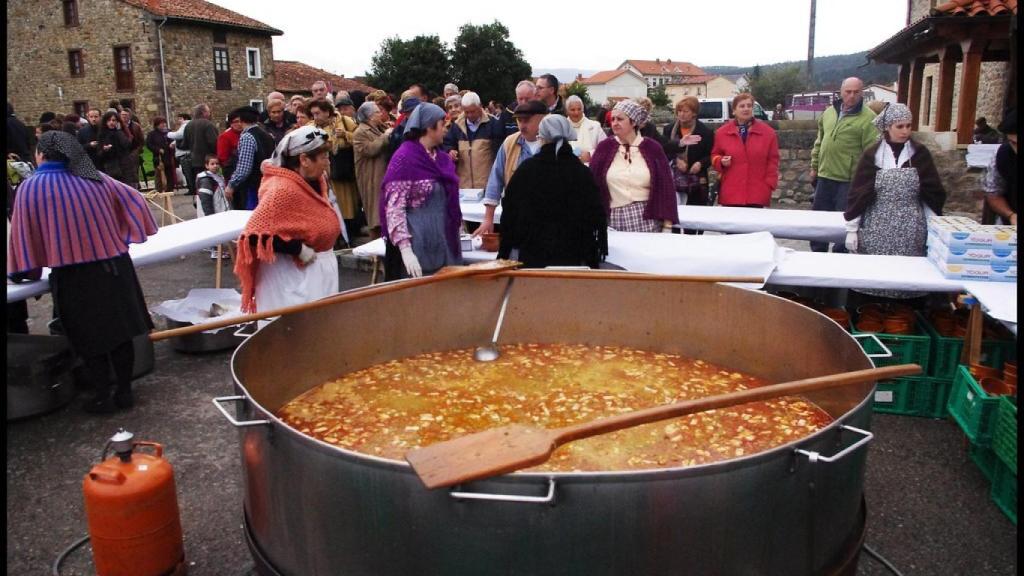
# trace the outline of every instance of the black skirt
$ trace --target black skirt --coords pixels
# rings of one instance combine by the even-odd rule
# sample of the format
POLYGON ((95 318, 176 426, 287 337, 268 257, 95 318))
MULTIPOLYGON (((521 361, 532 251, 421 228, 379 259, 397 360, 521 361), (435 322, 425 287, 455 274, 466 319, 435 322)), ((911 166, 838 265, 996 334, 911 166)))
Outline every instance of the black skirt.
POLYGON ((121 344, 151 330, 153 326, 130 255, 124 254, 115 258, 82 264, 54 268, 49 277, 54 306, 54 315, 57 317, 76 354, 86 358, 111 352, 121 344))

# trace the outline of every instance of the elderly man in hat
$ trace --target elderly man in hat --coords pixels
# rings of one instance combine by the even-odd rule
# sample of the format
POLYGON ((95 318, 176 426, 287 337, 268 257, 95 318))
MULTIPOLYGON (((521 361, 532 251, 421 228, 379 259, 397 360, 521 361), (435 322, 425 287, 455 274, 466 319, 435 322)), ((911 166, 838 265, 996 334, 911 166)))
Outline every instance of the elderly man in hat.
POLYGON ((496 206, 500 203, 505 187, 516 169, 526 160, 538 153, 542 143, 538 138, 540 122, 548 112, 548 107, 540 100, 530 100, 517 106, 514 115, 520 131, 507 137, 499 148, 486 185, 484 198, 485 212, 484 220, 473 234, 478 235, 494 231, 494 214, 496 206))

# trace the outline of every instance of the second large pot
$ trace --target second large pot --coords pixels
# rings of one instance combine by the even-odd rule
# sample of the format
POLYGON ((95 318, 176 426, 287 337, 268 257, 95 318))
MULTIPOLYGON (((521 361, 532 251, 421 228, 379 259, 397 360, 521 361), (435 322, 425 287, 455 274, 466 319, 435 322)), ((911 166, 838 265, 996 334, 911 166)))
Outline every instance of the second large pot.
MULTIPOLYGON (((346 451, 305 436, 274 417, 275 410, 301 392, 342 374, 388 360, 434 350, 471 347, 488 340, 506 280, 469 278, 434 284, 279 319, 242 344, 233 357, 245 483, 245 522, 259 565, 287 575, 567 575, 807 575, 823 573, 842 559, 858 530, 870 413, 870 384, 820 392, 809 397, 837 420, 829 427, 801 440, 770 451, 710 465, 644 471, 589 473, 516 473, 446 490, 426 490, 407 464, 346 451)), ((624 345, 700 358, 777 382, 871 367, 871 363, 851 336, 819 313, 776 297, 722 285, 530 278, 517 280, 501 337, 506 342, 569 342, 624 345)))

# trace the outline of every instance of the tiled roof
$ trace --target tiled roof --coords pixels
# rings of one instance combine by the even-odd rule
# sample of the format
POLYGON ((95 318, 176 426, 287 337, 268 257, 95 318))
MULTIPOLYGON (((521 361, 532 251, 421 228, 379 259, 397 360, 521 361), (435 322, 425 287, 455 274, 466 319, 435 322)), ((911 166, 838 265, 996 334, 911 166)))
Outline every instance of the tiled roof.
POLYGON ((690 63, 686 62, 673 61, 670 59, 666 60, 628 60, 625 62, 631 65, 639 71, 643 76, 668 75, 683 75, 690 76, 707 74, 704 70, 690 63))
POLYGON ((933 9, 932 14, 938 16, 996 16, 1004 14, 1017 14, 1017 0, 951 0, 938 5, 933 9))
POLYGON ((331 88, 335 91, 342 90, 348 91, 359 90, 369 93, 375 90, 375 88, 351 79, 346 78, 300 62, 292 61, 274 60, 274 89, 281 92, 290 93, 311 93, 310 86, 319 79, 331 84, 331 88))
POLYGON ((272 35, 283 35, 282 31, 256 20, 214 4, 201 0, 122 0, 129 4, 148 11, 157 16, 164 16, 173 19, 218 24, 230 27, 241 28, 266 32, 272 35))
POLYGON ((717 75, 713 75, 703 74, 705 75, 685 76, 679 80, 668 83, 671 85, 688 85, 703 84, 719 76, 717 75))
POLYGON ((596 73, 588 78, 582 80, 582 84, 588 85, 591 84, 604 84, 628 72, 627 70, 623 70, 603 71, 596 73))

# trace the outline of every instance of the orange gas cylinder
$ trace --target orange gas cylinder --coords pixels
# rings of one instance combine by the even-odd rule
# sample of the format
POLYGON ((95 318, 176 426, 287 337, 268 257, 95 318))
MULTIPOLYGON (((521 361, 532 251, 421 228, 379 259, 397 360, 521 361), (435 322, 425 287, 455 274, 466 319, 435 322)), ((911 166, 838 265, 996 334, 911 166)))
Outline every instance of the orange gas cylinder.
POLYGON ((186 574, 182 535, 172 466, 162 456, 163 449, 160 444, 149 442, 133 442, 131 433, 120 430, 109 442, 116 455, 93 467, 83 480, 85 505, 96 571, 99 576, 153 576, 186 574), (135 447, 152 446, 154 454, 132 452, 135 447))

